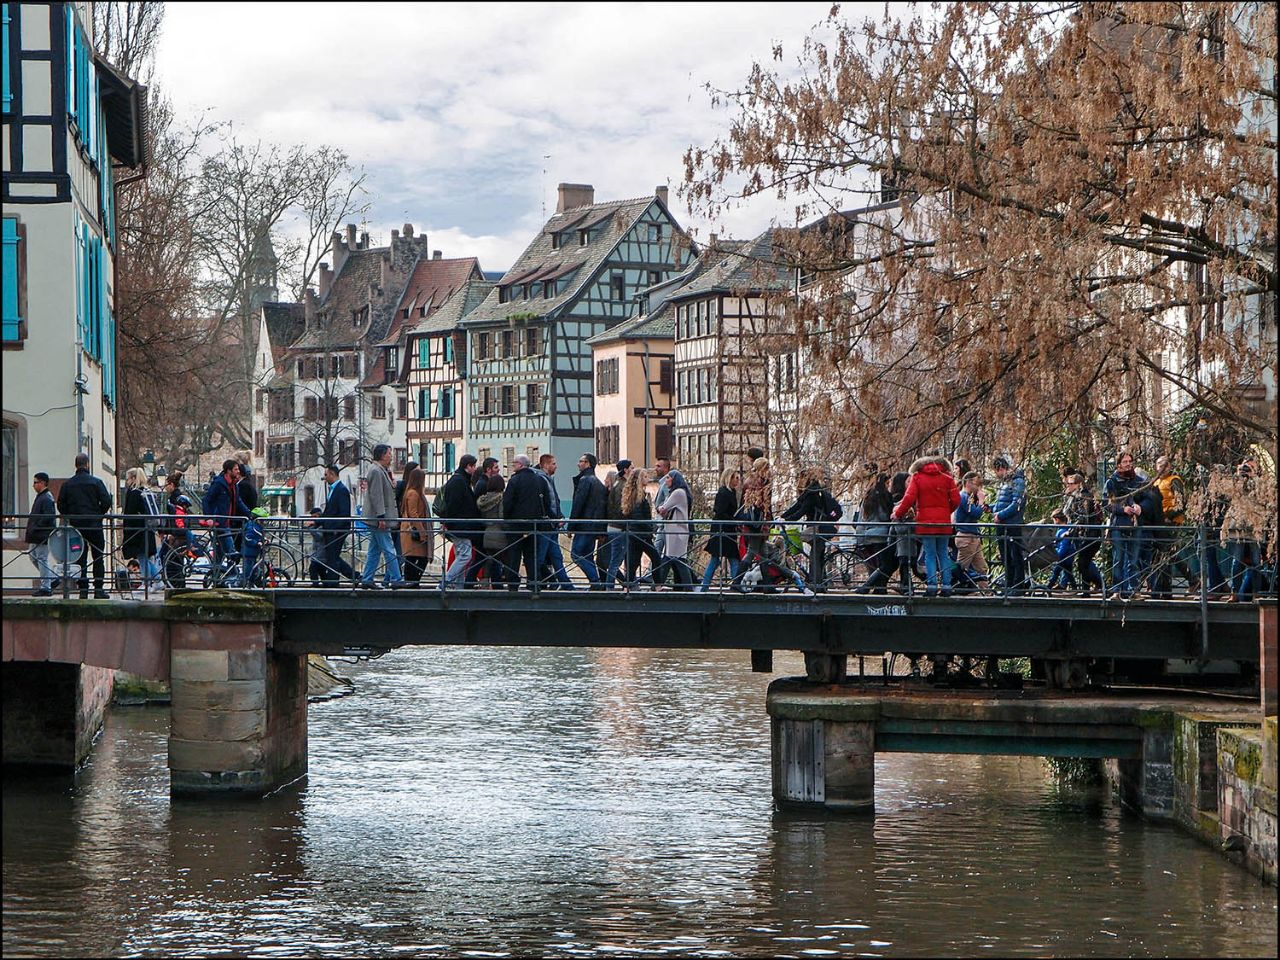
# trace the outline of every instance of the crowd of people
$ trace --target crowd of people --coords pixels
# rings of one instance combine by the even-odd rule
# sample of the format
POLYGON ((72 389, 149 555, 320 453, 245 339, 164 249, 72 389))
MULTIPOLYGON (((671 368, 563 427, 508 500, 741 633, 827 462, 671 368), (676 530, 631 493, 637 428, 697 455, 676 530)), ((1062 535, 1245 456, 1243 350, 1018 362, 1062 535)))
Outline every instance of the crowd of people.
MULTIPOLYGON (((354 583, 369 589, 417 587, 441 548, 441 589, 520 588, 602 590, 640 585, 706 592, 715 582, 740 591, 761 583, 793 585, 804 594, 823 589, 827 559, 833 549, 854 549, 865 574, 855 588, 858 593, 948 596, 959 588, 982 592, 996 586, 1014 596, 1036 590, 1026 552, 1027 482, 1025 472, 1001 456, 989 463, 998 486, 989 498, 985 477, 964 459, 950 460, 935 450, 892 475, 868 464, 861 494, 848 518, 820 467, 799 471, 792 505, 774 516, 773 466, 758 448, 749 449, 740 466, 723 471, 707 519, 693 523, 698 497, 666 457, 647 470, 624 458, 601 480, 593 452, 579 457, 567 518, 554 480, 559 466, 555 455, 515 456, 507 476, 498 460, 465 454, 443 487, 429 493, 424 468, 411 461, 398 480, 391 473, 392 449, 381 443, 373 449, 360 527, 368 538, 363 570, 357 571, 343 555, 355 527, 351 496, 335 464, 325 468, 325 502, 309 512, 310 580, 316 587, 354 583), (578 582, 568 573, 560 535, 569 535, 569 562, 582 572, 578 582), (706 554, 700 578, 690 560, 706 554), (797 524, 794 540, 778 524, 797 524), (792 559, 805 557, 803 575, 792 559)), ((1274 536, 1255 510, 1258 461, 1247 458, 1232 472, 1218 466, 1204 487, 1193 511, 1188 484, 1162 455, 1148 476, 1126 451, 1096 492, 1084 472, 1070 465, 1061 470, 1061 493, 1050 516, 1052 571, 1045 590, 1124 598, 1172 598, 1175 580, 1189 593, 1238 603, 1270 588, 1264 537, 1274 536)), ((201 526, 208 531, 215 563, 235 564, 229 586, 247 586, 262 542, 265 517, 246 451, 209 479, 197 510, 180 472, 166 476, 163 495, 149 489, 147 474, 138 466, 126 472, 120 553, 143 583, 181 585, 186 559, 201 526)), ((40 577, 35 596, 47 596, 60 585, 49 557, 49 541, 61 513, 83 540, 77 585, 81 598, 88 595, 90 566, 95 597, 106 597, 103 521, 113 500, 82 454, 54 500, 46 473, 35 473, 25 540, 40 577)))

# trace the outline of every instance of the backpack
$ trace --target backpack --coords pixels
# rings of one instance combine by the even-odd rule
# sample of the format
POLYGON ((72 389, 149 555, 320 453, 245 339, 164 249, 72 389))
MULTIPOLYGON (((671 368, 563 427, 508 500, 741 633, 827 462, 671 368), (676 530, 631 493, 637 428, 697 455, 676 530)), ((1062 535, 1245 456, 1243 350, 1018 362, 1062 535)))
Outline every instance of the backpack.
POLYGON ((448 519, 448 513, 445 505, 444 490, 446 485, 441 485, 435 492, 431 506, 431 511, 437 518, 444 519, 448 519))
POLYGON ((163 531, 165 524, 161 516, 157 498, 155 492, 145 489, 142 493, 144 505, 148 515, 145 524, 146 530, 153 533, 163 531))

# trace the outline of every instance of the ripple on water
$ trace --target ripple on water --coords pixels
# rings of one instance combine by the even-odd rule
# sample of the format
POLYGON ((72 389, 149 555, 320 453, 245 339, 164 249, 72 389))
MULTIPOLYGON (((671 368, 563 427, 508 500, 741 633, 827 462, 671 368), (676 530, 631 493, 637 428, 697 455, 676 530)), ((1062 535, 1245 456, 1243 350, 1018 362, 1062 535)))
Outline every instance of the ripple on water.
MULTIPOLYGON (((79 782, 6 777, 4 797, 3 953, 15 956, 258 954, 276 956, 428 955, 511 956, 914 955, 1276 954, 1275 893, 1185 836, 1121 816, 1102 792, 1055 788, 1034 759, 884 755, 877 761, 877 816, 847 819, 773 812, 769 791, 769 727, 762 700, 769 677, 751 673, 738 652, 420 648, 353 668, 358 695, 310 707, 310 778, 302 789, 247 803, 170 803, 165 771, 167 710, 117 710, 79 782)), ((779 672, 802 672, 797 656, 777 654, 779 672)))

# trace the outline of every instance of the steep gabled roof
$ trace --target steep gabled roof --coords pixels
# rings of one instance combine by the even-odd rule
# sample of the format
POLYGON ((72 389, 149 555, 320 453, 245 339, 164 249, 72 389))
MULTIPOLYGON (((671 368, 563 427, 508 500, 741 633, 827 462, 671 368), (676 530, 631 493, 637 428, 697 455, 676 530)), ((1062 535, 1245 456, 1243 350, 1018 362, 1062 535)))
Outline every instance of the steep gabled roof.
POLYGON ((712 292, 730 292, 743 290, 786 289, 792 285, 792 271, 776 255, 774 249, 774 231, 771 227, 749 242, 727 241, 717 247, 719 255, 708 260, 683 287, 670 293, 670 300, 686 299, 712 292))
POLYGON ((595 274, 623 236, 634 226, 656 198, 649 196, 627 200, 610 201, 577 208, 553 215, 499 282, 498 287, 560 276, 577 269, 573 279, 559 296, 499 303, 499 289, 494 289, 483 303, 466 318, 466 324, 479 324, 503 321, 512 314, 522 312, 549 314, 577 298, 585 285, 595 274), (579 245, 577 231, 589 226, 599 226, 598 235, 585 246, 579 245), (557 247, 552 244, 553 235, 571 231, 557 247))
POLYGON ((299 337, 305 327, 305 309, 302 303, 274 302, 269 301, 262 305, 263 316, 274 351, 285 349, 299 337))
MULTIPOLYGON (((370 288, 381 286, 383 256, 390 257, 390 247, 356 249, 348 253, 332 282, 331 288, 319 307, 320 322, 292 345, 296 348, 328 348, 380 343, 390 328, 400 297, 400 289, 383 290, 383 296, 370 305, 370 288), (358 329, 351 326, 351 314, 370 306, 369 321, 358 329)), ((391 281, 393 287, 398 286, 394 272, 391 281)))
POLYGON ((379 346, 393 345, 399 342, 402 336, 415 330, 443 306, 459 290, 469 281, 482 275, 477 257, 420 260, 406 285, 404 294, 399 302, 390 330, 379 346), (421 316, 421 309, 426 306, 426 316, 421 316))
POLYGON ((492 282, 480 279, 470 279, 454 292, 443 305, 417 324, 409 334, 445 332, 457 328, 467 316, 483 303, 495 286, 492 282))

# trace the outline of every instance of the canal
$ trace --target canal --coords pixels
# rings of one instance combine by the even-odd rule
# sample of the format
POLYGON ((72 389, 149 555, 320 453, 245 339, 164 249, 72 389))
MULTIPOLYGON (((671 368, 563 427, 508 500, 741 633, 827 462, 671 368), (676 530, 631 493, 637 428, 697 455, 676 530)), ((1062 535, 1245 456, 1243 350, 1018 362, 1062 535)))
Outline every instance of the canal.
MULTIPOLYGON (((310 777, 304 787, 254 802, 169 802, 165 760, 167 708, 116 708, 79 781, 5 774, 3 816, 3 952, 5 956, 385 955, 544 956, 881 956, 912 955, 1275 956, 1277 947, 1277 892, 1173 828, 1151 826, 1121 812, 1100 788, 1058 786, 1036 759, 886 755, 877 759, 877 816, 857 819, 780 814, 772 810, 764 694, 770 675, 751 674, 744 652, 610 650, 415 648, 343 670, 356 678, 358 695, 310 706, 310 777)), ((804 672, 799 657, 777 655, 779 674, 804 672)))

